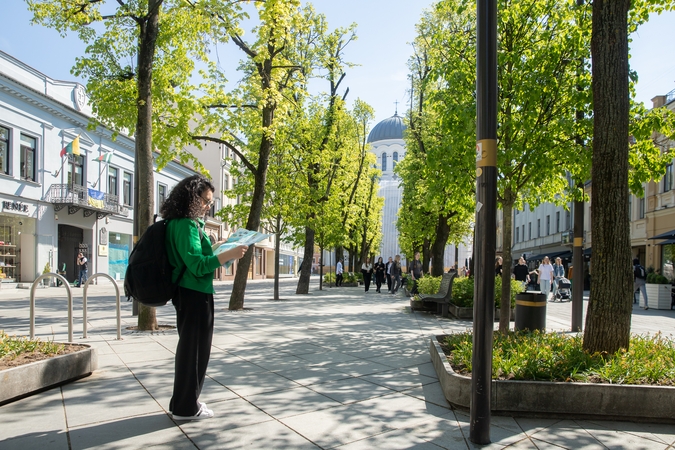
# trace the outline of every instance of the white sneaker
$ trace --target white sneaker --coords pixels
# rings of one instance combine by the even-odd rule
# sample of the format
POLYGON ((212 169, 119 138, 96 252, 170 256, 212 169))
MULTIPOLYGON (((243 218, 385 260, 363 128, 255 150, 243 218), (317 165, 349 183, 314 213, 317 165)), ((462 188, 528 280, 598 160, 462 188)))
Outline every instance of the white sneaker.
POLYGON ((178 420, 197 420, 206 419, 214 417, 213 411, 209 410, 204 403, 200 403, 200 408, 198 412, 193 416, 180 416, 172 414, 173 419, 178 420))

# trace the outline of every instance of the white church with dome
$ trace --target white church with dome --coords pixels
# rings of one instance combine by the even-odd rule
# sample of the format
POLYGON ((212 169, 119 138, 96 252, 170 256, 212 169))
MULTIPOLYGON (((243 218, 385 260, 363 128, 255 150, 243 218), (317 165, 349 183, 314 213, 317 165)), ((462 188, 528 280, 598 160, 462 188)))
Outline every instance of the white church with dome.
MULTIPOLYGON (((402 254, 398 238, 399 234, 396 225, 402 198, 402 189, 399 185, 401 181, 399 177, 394 174, 394 167, 405 157, 406 151, 404 136, 406 126, 402 117, 395 112, 394 116, 388 118, 375 125, 368 136, 367 142, 371 145, 370 150, 376 157, 377 167, 382 173, 378 195, 384 199, 382 226, 382 242, 379 253, 376 257, 382 256, 385 262, 389 256, 393 257, 397 254, 402 254)), ((448 245, 445 250, 444 261, 444 267, 448 268, 454 265, 455 251, 455 245, 448 245)), ((471 256, 470 246, 460 244, 458 253, 460 266, 465 265, 465 260, 471 256)), ((404 261, 405 256, 401 255, 404 261)), ((412 259, 412 255, 408 256, 412 259)))

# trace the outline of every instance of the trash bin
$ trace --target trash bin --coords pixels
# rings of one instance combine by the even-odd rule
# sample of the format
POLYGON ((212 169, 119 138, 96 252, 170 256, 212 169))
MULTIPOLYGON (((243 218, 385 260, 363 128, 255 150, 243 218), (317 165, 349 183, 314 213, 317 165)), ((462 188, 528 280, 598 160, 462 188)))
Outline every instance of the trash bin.
POLYGON ((547 306, 546 296, 539 291, 529 291, 516 295, 515 322, 515 330, 523 330, 527 329, 531 331, 538 330, 544 331, 546 327, 546 304, 547 306))

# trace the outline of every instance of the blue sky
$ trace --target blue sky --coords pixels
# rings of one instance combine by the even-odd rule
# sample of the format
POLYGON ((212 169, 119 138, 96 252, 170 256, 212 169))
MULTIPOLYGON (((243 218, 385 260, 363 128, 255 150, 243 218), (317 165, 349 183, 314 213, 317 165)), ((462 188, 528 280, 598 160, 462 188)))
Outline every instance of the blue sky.
MULTIPOLYGON (((408 86, 406 62, 411 52, 410 42, 415 38, 415 26, 423 10, 434 2, 429 0, 317 0, 312 3, 318 11, 325 14, 331 27, 346 26, 356 21, 358 39, 347 47, 347 60, 360 66, 349 69, 344 84, 350 88, 349 99, 361 98, 375 108, 375 120, 372 125, 394 114, 397 100, 399 113, 405 112, 408 86)), ((76 57, 84 52, 84 46, 73 34, 63 39, 53 30, 30 25, 30 16, 23 0, 2 0, 0 19, 0 49, 38 70, 51 78, 62 80, 76 80, 69 72, 76 57)), ((671 46, 675 39, 675 12, 652 17, 649 22, 641 27, 633 37, 631 67, 638 72, 637 99, 651 106, 650 98, 675 90, 675 60, 671 46)), ((226 55, 220 54, 221 59, 232 55, 239 58, 235 50, 226 55)))

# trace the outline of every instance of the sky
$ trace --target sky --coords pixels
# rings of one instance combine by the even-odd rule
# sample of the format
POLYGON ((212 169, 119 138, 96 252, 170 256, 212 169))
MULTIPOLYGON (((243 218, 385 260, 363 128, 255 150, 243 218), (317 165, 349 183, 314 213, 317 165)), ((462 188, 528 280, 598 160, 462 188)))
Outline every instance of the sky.
MULTIPOLYGON (((371 126, 393 115, 397 108, 400 116, 405 112, 408 96, 407 61, 412 52, 410 44, 415 38, 415 25, 419 20, 423 10, 431 6, 432 0, 314 0, 313 4, 318 12, 325 14, 331 28, 344 27, 357 22, 357 39, 346 48, 346 60, 359 66, 348 69, 343 85, 350 88, 348 102, 359 98, 375 108, 375 119, 371 126)), ((63 39, 53 30, 29 24, 31 17, 23 0, 4 0, 0 13, 0 49, 53 79, 84 82, 69 74, 76 57, 84 53, 85 46, 72 34, 63 39)), ((637 86, 636 100, 651 107, 651 98, 675 90, 675 59, 672 44, 675 40, 675 11, 653 17, 632 36, 630 65, 632 69, 637 71, 639 79, 637 86)), ((233 44, 232 51, 219 52, 220 59, 239 59, 233 44)), ((232 66, 236 68, 236 61, 232 61, 232 66)))

